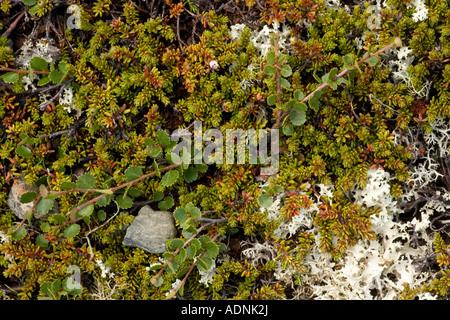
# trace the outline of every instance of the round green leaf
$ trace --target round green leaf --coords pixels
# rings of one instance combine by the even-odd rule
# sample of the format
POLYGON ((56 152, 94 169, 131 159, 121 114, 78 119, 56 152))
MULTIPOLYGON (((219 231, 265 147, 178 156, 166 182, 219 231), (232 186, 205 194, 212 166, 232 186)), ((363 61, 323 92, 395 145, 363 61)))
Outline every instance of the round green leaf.
POLYGON ((276 73, 276 69, 272 66, 270 65, 266 65, 263 70, 266 75, 270 76, 275 74, 276 73))
POLYGON ((280 71, 282 76, 285 77, 290 77, 288 76, 292 75, 292 70, 290 66, 286 64, 282 66, 280 71))
POLYGON ((36 56, 30 60, 30 67, 35 70, 38 71, 43 71, 48 70, 48 62, 44 59, 40 57, 36 56))
POLYGON ((30 158, 34 155, 33 154, 31 150, 31 149, 24 145, 19 145, 15 150, 16 154, 17 154, 25 158, 30 158))
POLYGON ((98 199, 97 198, 96 204, 100 207, 104 207, 108 205, 111 201, 113 197, 112 195, 108 194, 104 196, 98 199))
POLYGON ((376 56, 374 56, 370 58, 365 61, 367 63, 372 67, 374 67, 378 62, 378 57, 376 56))
POLYGON ((274 95, 270 95, 267 99, 267 102, 269 106, 271 106, 275 105, 275 102, 276 104, 278 98, 277 94, 272 94, 274 95))
POLYGON ((281 87, 289 89, 291 86, 289 82, 289 81, 284 78, 281 77, 280 79, 280 83, 281 87))
POLYGON ((81 228, 80 225, 76 224, 73 224, 69 226, 63 231, 64 235, 68 238, 72 238, 79 234, 81 228))
POLYGON ((292 136, 292 135, 294 131, 293 125, 290 123, 285 124, 282 128, 283 130, 283 134, 287 135, 288 136, 292 136))
POLYGON ((293 125, 298 126, 304 124, 306 121, 306 116, 304 111, 300 111, 296 109, 294 109, 290 114, 289 118, 291 121, 293 125))
POLYGON ((125 170, 125 177, 127 182, 129 182, 137 179, 141 177, 143 173, 141 168, 137 166, 131 166, 125 170))
POLYGON ((139 189, 132 187, 131 187, 127 190, 127 194, 131 197, 134 198, 139 197, 142 193, 139 189))
POLYGON ((100 221, 105 221, 106 219, 106 212, 104 210, 100 210, 97 212, 97 216, 100 221))
POLYGON ((304 96, 303 92, 302 91, 298 89, 298 91, 297 89, 294 93, 294 98, 299 101, 303 100, 304 96))
POLYGON ((319 103, 318 99, 312 98, 308 101, 308 102, 311 109, 314 109, 312 110, 317 111, 319 107, 319 103))
POLYGON ((36 0, 23 0, 24 5, 28 6, 32 6, 36 4, 36 0))
POLYGON ((157 140, 160 144, 166 147, 170 144, 171 141, 169 136, 167 132, 162 130, 158 130, 156 134, 157 140))
POLYGON ((171 241, 170 242, 169 248, 174 251, 179 248, 180 248, 184 245, 184 241, 180 239, 172 239, 167 241, 171 241))
POLYGON ((266 58, 267 62, 271 65, 273 65, 275 62, 275 54, 273 50, 271 50, 267 53, 266 58))
POLYGON ((71 190, 77 187, 77 185, 76 184, 72 182, 65 181, 63 182, 62 182, 60 186, 61 190, 71 190))
POLYGON ((163 211, 165 211, 169 209, 174 205, 174 201, 172 197, 170 195, 167 199, 158 203, 158 208, 163 211))
POLYGON ((163 199, 164 197, 164 193, 159 191, 155 191, 157 192, 154 192, 153 196, 153 200, 155 201, 159 201, 163 199))
POLYGON ((90 216, 93 213, 94 207, 93 203, 88 205, 82 208, 78 211, 78 215, 82 217, 86 217, 90 216))
POLYGON ((188 216, 186 210, 182 208, 179 208, 175 210, 174 214, 174 218, 181 224, 185 222, 187 220, 188 216))
MULTIPOLYGON (((39 187, 39 192, 40 194, 43 198, 47 198, 49 196, 49 192, 47 187, 43 184, 42 183, 39 187)), ((56 193, 54 196, 57 196, 56 193)), ((55 198, 57 197, 53 197, 55 198)))
POLYGON ((68 74, 70 70, 68 67, 68 63, 64 61, 62 61, 58 64, 58 68, 60 72, 64 75, 68 74))
POLYGON ((19 79, 19 75, 17 73, 13 72, 6 72, 2 77, 3 81, 10 84, 17 82, 19 79))
POLYGON ((35 244, 38 246, 42 249, 47 249, 49 243, 47 239, 46 239, 44 234, 40 234, 36 237, 35 244))
POLYGON ((37 193, 34 191, 24 192, 20 197, 20 202, 23 203, 27 203, 31 202, 37 197, 37 193))
POLYGON ((54 203, 54 199, 49 199, 41 198, 39 202, 37 204, 35 208, 38 213, 42 215, 46 215, 53 207, 54 203))
POLYGON ((192 217, 196 219, 200 219, 201 217, 201 213, 200 209, 199 209, 194 205, 190 202, 185 206, 185 207, 187 211, 190 215, 192 217))
POLYGON ((162 148, 158 147, 156 147, 152 148, 154 147, 150 148, 150 157, 155 158, 156 158, 161 154, 162 150, 162 148))
POLYGON ((58 70, 55 69, 51 71, 49 75, 49 79, 55 84, 57 84, 61 83, 62 79, 63 78, 61 74, 58 70))
POLYGON ((117 196, 116 200, 118 204, 121 209, 128 209, 132 207, 133 201, 130 197, 122 195, 118 195, 120 196, 117 196))
POLYGON ((194 167, 190 167, 185 171, 184 172, 184 178, 186 182, 190 183, 196 180, 197 180, 198 176, 198 170, 194 167))
POLYGON ((95 177, 90 173, 85 173, 79 177, 76 184, 79 189, 91 189, 95 187, 96 181, 95 177))
POLYGON ((303 103, 297 102, 299 103, 295 103, 294 106, 295 110, 296 110, 300 112, 305 112, 307 109, 307 107, 305 103, 303 103))
POLYGON ((207 272, 211 269, 212 265, 213 262, 211 258, 207 256, 203 256, 203 257, 197 259, 197 265, 196 265, 199 271, 203 272, 207 272))
POLYGON ((25 227, 23 226, 21 226, 18 230, 11 234, 11 235, 12 240, 20 240, 24 238, 27 234, 27 231, 25 227))
POLYGON ((262 195, 258 197, 258 201, 261 206, 267 208, 269 208, 273 203, 273 198, 266 194, 262 194, 262 195))
POLYGON ((177 180, 179 175, 178 171, 174 170, 173 170, 164 174, 164 175, 161 180, 162 185, 163 187, 167 187, 173 185, 177 180))

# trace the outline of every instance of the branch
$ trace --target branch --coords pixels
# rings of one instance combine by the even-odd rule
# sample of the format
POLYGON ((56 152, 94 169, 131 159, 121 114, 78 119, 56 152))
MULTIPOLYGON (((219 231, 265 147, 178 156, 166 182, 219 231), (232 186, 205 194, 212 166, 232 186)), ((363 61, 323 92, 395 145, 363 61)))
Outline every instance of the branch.
MULTIPOLYGON (((205 254, 206 252, 206 248, 198 257, 189 268, 186 274, 183 279, 178 285, 178 286, 171 291, 167 296, 166 299, 170 299, 175 296, 175 295, 181 287, 182 286, 184 285, 188 277, 196 265, 198 260, 198 258, 202 258, 205 254)), ((218 235, 217 233, 211 240, 213 242, 217 239, 218 235)))
POLYGON ((62 84, 60 89, 55 96, 54 96, 47 102, 40 105, 39 108, 41 111, 45 110, 45 108, 58 98, 62 93, 64 89, 73 79, 71 79, 62 84))
MULTIPOLYGON (((136 183, 152 176, 156 175, 157 174, 156 170, 140 177, 136 179, 113 188, 105 189, 112 192, 116 191, 136 183)), ((104 193, 80 205, 67 213, 67 215, 74 211, 78 211, 87 206, 94 203, 98 200, 104 197, 108 194, 112 194, 108 192, 109 193, 104 193)), ((159 169, 160 172, 170 170, 179 167, 182 163, 178 164, 173 164, 163 168, 159 169)), ((80 221, 82 218, 81 219, 77 219, 69 221, 62 225, 63 226, 80 221)), ((49 191, 49 193, 59 193, 57 192, 68 193, 65 191, 49 191)), ((66 190, 72 193, 74 189, 70 190, 66 190)), ((81 190, 86 190, 84 189, 78 189, 81 190)))
POLYGON ((23 17, 25 15, 26 11, 24 9, 18 16, 13 23, 11 23, 10 27, 0 36, 2 37, 8 37, 15 28, 19 22, 23 17))
MULTIPOLYGON (((216 223, 228 222, 228 218, 221 218, 219 219, 206 219, 210 222, 208 222, 201 226, 196 230, 196 234, 194 234, 183 244, 182 248, 186 247, 202 230, 216 223)), ((160 277, 167 266, 173 259, 175 255, 176 255, 180 252, 181 248, 178 248, 174 253, 174 254, 162 267, 158 273, 151 280, 151 284, 156 284, 158 278, 160 277)), ((217 234, 212 240, 213 241, 217 238, 217 234)), ((197 222, 198 222, 205 218, 201 218, 203 219, 197 220, 197 222)), ((194 263, 194 267, 195 265, 197 263, 194 263)))

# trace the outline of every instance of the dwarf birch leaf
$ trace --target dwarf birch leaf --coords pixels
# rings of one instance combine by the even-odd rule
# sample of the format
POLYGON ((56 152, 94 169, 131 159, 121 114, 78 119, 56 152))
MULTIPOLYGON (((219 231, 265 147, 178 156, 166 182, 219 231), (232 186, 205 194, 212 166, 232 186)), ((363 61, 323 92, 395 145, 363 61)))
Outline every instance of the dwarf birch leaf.
POLYGON ((120 196, 117 196, 116 201, 118 205, 121 209, 128 209, 132 207, 133 201, 130 197, 122 195, 118 195, 120 196))
POLYGON ((30 60, 30 67, 35 70, 38 71, 43 71, 48 70, 48 62, 44 59, 40 57, 36 56, 30 60))
POLYGON ((188 217, 187 214, 186 210, 182 208, 178 208, 174 213, 174 218, 181 224, 185 222, 188 217))
POLYGON ((365 61, 367 63, 372 67, 374 67, 378 62, 378 57, 376 56, 374 56, 370 58, 365 61))
POLYGON ((290 77, 288 76, 292 75, 292 70, 290 66, 286 64, 282 66, 280 71, 282 76, 285 77, 290 77))
POLYGON ((20 240, 24 238, 27 234, 27 231, 24 226, 21 226, 18 230, 13 233, 12 234, 11 236, 12 240, 20 240))
POLYGON ((126 181, 129 182, 137 179, 141 177, 142 175, 142 170, 140 167, 136 166, 132 166, 126 169, 124 174, 125 174, 126 181))
POLYGON ((82 217, 86 217, 90 216, 93 213, 94 207, 93 203, 88 205, 82 208, 78 211, 78 215, 82 217))
POLYGON ((289 89, 291 86, 289 82, 289 81, 284 78, 280 78, 280 83, 281 87, 289 89))
POLYGON ((163 211, 167 211, 169 209, 174 205, 174 201, 172 197, 170 195, 167 199, 158 203, 158 208, 163 211))
POLYGON ((305 123, 306 121, 306 117, 305 112, 300 110, 295 109, 290 113, 289 118, 294 126, 299 126, 305 123))
POLYGON ((19 75, 17 73, 13 72, 6 72, 2 77, 3 81, 10 84, 17 82, 19 79, 19 75))
POLYGON ((186 182, 190 183, 196 180, 197 180, 198 176, 198 171, 197 169, 193 167, 189 167, 184 173, 184 178, 186 182))
POLYGON ((60 186, 61 190, 71 190, 75 188, 76 188, 77 185, 76 184, 72 182, 71 182, 66 181, 62 182, 60 186))
POLYGON ((97 212, 97 216, 100 221, 105 221, 106 219, 106 212, 104 210, 100 210, 97 212))
POLYGON ((29 158, 33 156, 31 149, 24 145, 19 145, 15 150, 16 154, 17 154, 25 158, 29 158))
POLYGON ((267 102, 269 106, 271 106, 275 105, 276 101, 277 103, 277 98, 278 98, 276 94, 272 94, 274 95, 270 95, 267 99, 267 102))
POLYGON ((180 239, 173 239, 169 240, 170 242, 169 248, 174 251, 178 249, 179 248, 180 248, 184 245, 184 241, 180 239))
POLYGON ((156 134, 158 143, 166 147, 170 144, 171 141, 169 136, 167 132, 162 130, 158 130, 156 134))
POLYGON ((154 192, 153 196, 153 200, 155 201, 159 201, 163 199, 164 197, 164 193, 159 191, 155 191, 157 192, 154 192))
POLYGON ((54 203, 54 200, 52 199, 46 199, 42 198, 37 204, 35 208, 38 213, 42 215, 46 215, 53 207, 54 203))
POLYGON ((91 189, 95 187, 96 180, 94 176, 90 173, 85 173, 79 177, 76 184, 79 189, 91 189))
POLYGON ((36 246, 38 246, 42 249, 47 249, 48 247, 48 243, 49 243, 47 239, 45 239, 45 235, 43 234, 39 234, 36 238, 35 242, 36 246))
POLYGON ((300 90, 296 90, 294 93, 294 98, 299 101, 303 100, 304 96, 303 92, 300 90))
POLYGON ((69 226, 63 231, 64 235, 68 238, 72 238, 79 234, 81 228, 80 225, 76 224, 73 224, 69 226))
POLYGON ((283 129, 283 134, 285 134, 287 136, 292 136, 292 135, 294 131, 293 125, 289 123, 285 125, 284 125, 282 129, 283 129))
POLYGON ((203 257, 197 259, 197 267, 199 271, 203 272, 207 272, 211 269, 212 265, 213 262, 211 258, 207 256, 203 256, 203 257))
POLYGON ((55 84, 57 84, 61 83, 62 79, 62 75, 61 74, 58 70, 54 69, 56 70, 52 70, 49 75, 49 79, 55 84))
POLYGON ((275 55, 274 51, 270 50, 267 54, 266 59, 269 64, 272 65, 275 63, 275 55))
POLYGON ((273 198, 266 194, 262 194, 262 195, 258 197, 258 201, 260 205, 266 208, 269 208, 273 203, 273 198))
POLYGON ((23 0, 23 4, 27 6, 32 6, 36 4, 36 0, 23 0))
POLYGON ((275 74, 276 73, 276 69, 272 66, 270 65, 266 65, 263 70, 266 75, 270 76, 275 74))
POLYGON ((46 75, 44 76, 40 79, 39 80, 37 83, 37 86, 43 86, 49 83, 50 81, 50 80, 49 76, 46 75))
POLYGON ((178 171, 174 170, 173 170, 164 174, 164 175, 161 180, 162 186, 167 187, 173 185, 177 180, 179 175, 178 171))
POLYGON ((199 209, 194 205, 190 202, 185 206, 185 207, 187 211, 190 215, 192 217, 196 219, 200 219, 201 217, 201 213, 200 209, 199 209))

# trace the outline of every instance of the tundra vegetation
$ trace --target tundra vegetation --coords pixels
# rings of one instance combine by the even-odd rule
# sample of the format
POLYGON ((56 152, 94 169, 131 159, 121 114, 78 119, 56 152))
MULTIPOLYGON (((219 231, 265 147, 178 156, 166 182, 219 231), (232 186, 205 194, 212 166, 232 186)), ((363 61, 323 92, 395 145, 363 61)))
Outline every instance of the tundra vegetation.
MULTIPOLYGON (((350 1, 346 0, 172 0, 96 1, 8 0, 0 2, 0 278, 2 299, 442 299, 447 299, 450 282, 449 221, 450 195, 450 90, 450 0, 421 0, 350 1), (171 133, 180 128, 193 134, 193 122, 201 121, 202 130, 217 129, 225 136, 228 129, 279 131, 278 171, 267 175, 264 162, 249 162, 250 155, 240 148, 236 153, 246 156, 244 163, 210 163, 180 162, 172 156, 178 141, 171 141, 171 133), (173 213, 178 235, 167 241, 165 253, 157 254, 121 244, 127 228, 143 205, 173 213), (16 196, 28 208, 24 217, 18 218, 7 204, 13 185, 23 180, 32 188, 16 196)), ((204 151, 211 143, 207 138, 200 142, 204 151)))

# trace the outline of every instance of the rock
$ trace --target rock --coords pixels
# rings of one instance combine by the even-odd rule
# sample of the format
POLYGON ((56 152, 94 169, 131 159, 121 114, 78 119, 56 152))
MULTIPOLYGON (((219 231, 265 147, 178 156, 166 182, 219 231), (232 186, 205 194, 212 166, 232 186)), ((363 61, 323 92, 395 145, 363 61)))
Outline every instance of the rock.
MULTIPOLYGON (((19 179, 15 179, 7 200, 7 204, 12 211, 20 219, 24 219, 26 216, 26 212, 31 210, 33 206, 33 202, 25 203, 20 203, 20 198, 23 193, 31 191, 35 191, 39 195, 39 190, 37 187, 28 185, 24 177, 20 175, 19 179)), ((55 200, 52 210, 45 215, 43 215, 34 210, 33 214, 35 218, 40 219, 45 219, 51 214, 58 213, 58 206, 55 200)))
POLYGON ((128 227, 122 244, 126 246, 136 247, 150 253, 165 253, 166 241, 175 237, 177 232, 174 219, 172 213, 167 211, 155 211, 147 205, 140 209, 138 216, 136 216, 132 224, 128 227))

